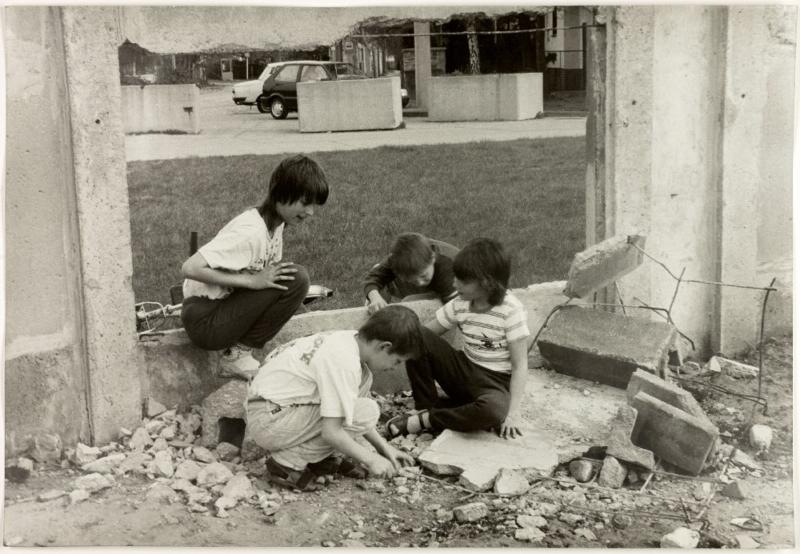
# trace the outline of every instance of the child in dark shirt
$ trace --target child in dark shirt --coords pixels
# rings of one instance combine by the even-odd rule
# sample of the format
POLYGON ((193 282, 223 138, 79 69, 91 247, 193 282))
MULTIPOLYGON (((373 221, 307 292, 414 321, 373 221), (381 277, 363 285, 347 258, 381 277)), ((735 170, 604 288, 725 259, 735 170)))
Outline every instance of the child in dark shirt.
POLYGON ((450 245, 426 237, 418 233, 403 233, 396 238, 392 246, 389 256, 372 268, 363 281, 368 310, 370 314, 383 308, 390 302, 398 301, 413 295, 432 293, 444 303, 455 297, 456 293, 453 282, 454 278, 452 257, 456 249, 450 245))

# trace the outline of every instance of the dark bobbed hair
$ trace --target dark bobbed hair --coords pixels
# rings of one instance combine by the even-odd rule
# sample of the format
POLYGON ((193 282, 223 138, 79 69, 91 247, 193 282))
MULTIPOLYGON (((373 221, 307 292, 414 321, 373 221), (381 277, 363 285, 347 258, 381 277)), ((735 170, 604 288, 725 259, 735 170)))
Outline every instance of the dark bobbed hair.
POLYGON ((324 205, 327 200, 329 192, 327 179, 321 167, 312 159, 304 155, 295 155, 282 160, 271 174, 267 196, 258 209, 262 216, 275 209, 276 203, 291 204, 301 200, 307 204, 324 205))
POLYGON ((358 332, 361 337, 367 340, 389 341, 392 345, 390 352, 405 356, 409 356, 413 359, 418 359, 422 353, 422 328, 417 314, 408 308, 398 305, 390 305, 372 314, 369 318, 360 328, 358 332))
POLYGON ((401 233, 395 240, 392 246, 389 257, 389 266, 395 274, 401 277, 409 277, 419 273, 425 269, 434 259, 434 252, 428 239, 424 236, 418 233, 401 233))
POLYGON ((476 281, 488 294, 488 302, 494 306, 501 304, 506 293, 511 271, 511 260, 501 243, 491 238, 476 238, 469 242, 455 257, 453 267, 455 277, 462 281, 476 281))

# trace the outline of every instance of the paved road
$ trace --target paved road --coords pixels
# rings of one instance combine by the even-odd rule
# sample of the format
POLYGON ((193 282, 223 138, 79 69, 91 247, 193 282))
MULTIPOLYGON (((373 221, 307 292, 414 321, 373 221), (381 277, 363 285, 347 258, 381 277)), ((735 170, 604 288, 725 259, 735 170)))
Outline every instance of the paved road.
POLYGON ((503 141, 525 138, 539 138, 581 136, 585 135, 585 117, 556 117, 522 121, 498 122, 462 122, 446 123, 430 121, 426 118, 405 118, 405 128, 396 130, 323 133, 299 133, 296 114, 285 120, 279 121, 250 107, 233 105, 229 86, 201 89, 199 107, 201 132, 197 135, 176 135, 154 134, 125 136, 127 161, 252 154, 271 154, 361 149, 387 145, 410 145, 471 142, 484 140, 503 141))

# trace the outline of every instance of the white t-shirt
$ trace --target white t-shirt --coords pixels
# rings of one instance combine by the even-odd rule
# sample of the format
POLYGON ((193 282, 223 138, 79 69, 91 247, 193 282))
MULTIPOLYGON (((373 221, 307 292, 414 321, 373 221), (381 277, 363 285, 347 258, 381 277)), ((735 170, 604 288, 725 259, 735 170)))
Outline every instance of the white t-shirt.
POLYGON ((527 317, 523 304, 508 291, 501 304, 490 308, 485 312, 475 312, 470 310, 470 301, 457 297, 440 308, 436 313, 436 320, 447 329, 457 326, 464 339, 464 352, 470 360, 491 371, 510 372, 512 368, 509 343, 530 335, 527 323, 527 317))
POLYGON ((343 417, 346 425, 352 424, 354 407, 363 379, 371 381, 371 373, 361 363, 356 336, 357 330, 324 332, 296 339, 279 347, 268 355, 249 388, 248 398, 264 398, 282 406, 293 404, 319 404, 322 417, 343 417))
MULTIPOLYGON (((198 250, 211 268, 238 273, 244 271, 260 271, 268 264, 279 262, 282 258, 282 236, 284 224, 279 224, 271 237, 263 218, 255 207, 235 217, 222 228, 213 239, 198 250)), ((205 297, 212 299, 221 299, 226 297, 232 292, 233 288, 209 284, 186 278, 183 285, 184 299, 192 296, 205 297)))

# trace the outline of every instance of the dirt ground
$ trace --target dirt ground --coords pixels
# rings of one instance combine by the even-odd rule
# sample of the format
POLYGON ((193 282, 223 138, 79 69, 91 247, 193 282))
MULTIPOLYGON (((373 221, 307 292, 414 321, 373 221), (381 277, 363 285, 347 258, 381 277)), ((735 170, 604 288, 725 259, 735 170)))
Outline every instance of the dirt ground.
MULTIPOLYGON (((271 487, 267 482, 254 478, 255 485, 273 500, 271 511, 254 499, 229 510, 226 518, 216 517, 213 504, 206 513, 191 512, 179 495, 171 498, 156 494, 155 481, 143 475, 117 476, 113 486, 93 494, 89 499, 71 506, 65 496, 45 502, 36 497, 48 491, 70 491, 72 481, 81 474, 78 469, 38 467, 24 483, 5 480, 4 544, 16 546, 391 546, 499 547, 504 546, 588 547, 657 547, 662 536, 683 525, 700 531, 700 547, 737 547, 737 535, 747 535, 763 548, 791 548, 794 544, 792 449, 792 339, 787 337, 765 343, 762 394, 769 402, 767 415, 753 409, 752 401, 719 391, 721 387, 730 392, 757 395, 758 379, 734 379, 726 375, 692 377, 683 385, 694 393, 722 433, 723 443, 740 447, 762 467, 757 470, 726 461, 720 454, 698 478, 682 478, 671 474, 673 469, 660 466, 647 485, 641 480, 613 490, 575 482, 562 466, 551 479, 534 479, 526 494, 508 497, 467 491, 450 478, 438 478, 426 472, 388 480, 338 478, 318 492, 298 493, 271 487), (746 439, 751 422, 772 426, 774 437, 770 450, 758 457, 746 439), (544 516, 543 536, 529 543, 517 539, 519 515, 544 516), (723 488, 719 479, 744 481, 749 486, 743 501, 715 494, 706 511, 703 503, 713 488, 723 488), (452 519, 452 508, 470 502, 485 502, 489 514, 474 522, 460 523, 452 519), (749 531, 730 523, 737 518, 748 518, 749 531)), ((753 352, 745 360, 757 366, 757 354, 753 352)), ((392 403, 399 409, 405 401, 400 396, 392 403)))

